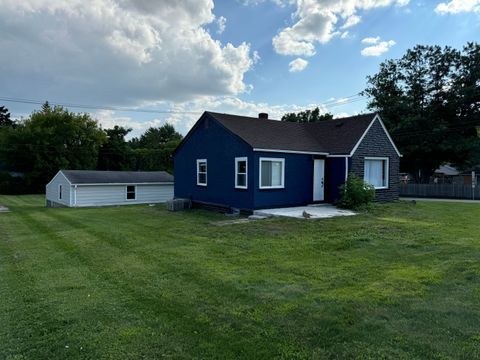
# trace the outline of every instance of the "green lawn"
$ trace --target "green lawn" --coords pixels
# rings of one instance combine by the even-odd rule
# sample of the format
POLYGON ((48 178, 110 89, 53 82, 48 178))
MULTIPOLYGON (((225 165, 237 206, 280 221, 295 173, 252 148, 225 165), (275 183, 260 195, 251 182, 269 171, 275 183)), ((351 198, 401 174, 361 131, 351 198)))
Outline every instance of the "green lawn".
POLYGON ((400 203, 376 206, 370 214, 316 221, 274 219, 222 227, 211 225, 212 221, 225 220, 225 216, 202 211, 168 213, 161 207, 136 206, 93 209, 46 209, 40 196, 0 196, 0 203, 11 208, 11 213, 0 213, 0 359, 233 359, 480 359, 480 205, 455 203, 400 203))

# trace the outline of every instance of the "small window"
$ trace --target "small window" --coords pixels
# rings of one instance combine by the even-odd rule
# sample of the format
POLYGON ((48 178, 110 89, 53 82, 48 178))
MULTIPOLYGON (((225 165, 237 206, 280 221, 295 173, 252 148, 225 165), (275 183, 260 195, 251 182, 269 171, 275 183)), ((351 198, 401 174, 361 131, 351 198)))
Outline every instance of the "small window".
POLYGON ((207 186, 207 160, 205 159, 198 159, 197 162, 197 185, 202 186, 207 186))
POLYGON ((62 186, 60 183, 59 188, 58 199, 61 200, 62 198, 62 194, 63 188, 62 190, 62 186))
POLYGON ((136 198, 136 186, 132 185, 128 185, 126 188, 126 199, 129 200, 135 200, 136 198))
POLYGON ((372 185, 377 189, 384 189, 388 188, 389 167, 388 162, 388 158, 365 158, 364 171, 364 180, 368 183, 372 185))
POLYGON ((248 161, 246 157, 236 157, 235 160, 235 188, 246 189, 248 188, 247 171, 247 163, 248 161))
POLYGON ((284 188, 284 174, 285 160, 282 158, 260 158, 260 189, 267 189, 284 188))

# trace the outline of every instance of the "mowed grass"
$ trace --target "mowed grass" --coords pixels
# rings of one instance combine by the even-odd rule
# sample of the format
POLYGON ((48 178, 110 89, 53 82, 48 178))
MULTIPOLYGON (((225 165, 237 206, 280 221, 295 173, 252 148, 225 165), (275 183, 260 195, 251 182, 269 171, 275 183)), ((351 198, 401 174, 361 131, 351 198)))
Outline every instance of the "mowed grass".
POLYGON ((480 205, 455 203, 399 203, 376 206, 370 213, 357 216, 315 221, 275 219, 218 227, 210 222, 225 220, 225 216, 204 211, 169 213, 161 207, 136 206, 82 209, 46 209, 40 196, 0 196, 0 204, 10 207, 11 213, 0 213, 0 359, 358 359, 480 359, 480 205))

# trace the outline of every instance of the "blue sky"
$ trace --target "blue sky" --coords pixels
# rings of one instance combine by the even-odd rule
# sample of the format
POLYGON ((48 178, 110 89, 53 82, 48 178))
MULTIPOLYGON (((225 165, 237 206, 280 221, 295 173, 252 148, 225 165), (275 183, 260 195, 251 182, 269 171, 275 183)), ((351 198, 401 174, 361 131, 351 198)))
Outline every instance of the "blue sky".
MULTIPOLYGON (((70 108, 74 111, 89 111, 105 128, 117 124, 133 128, 132 135, 137 135, 149 127, 171 122, 184 134, 204 110, 253 115, 264 110, 276 119, 284 113, 318 106, 339 116, 366 112, 366 101, 354 96, 343 105, 343 99, 356 94, 365 88, 367 75, 374 74, 383 60, 401 57, 407 49, 419 44, 435 44, 460 48, 468 42, 480 40, 480 0, 216 0, 190 0, 155 2, 144 0, 103 0, 56 2, 44 0, 26 0, 19 3, 8 0, 0 0, 0 46, 9 56, 0 57, 3 85, 0 91, 0 98, 24 99, 96 106, 104 109, 70 108), (153 113, 118 110, 126 108, 161 111, 153 113)), ((0 105, 6 105, 15 117, 26 116, 40 105, 1 101, 0 105)))

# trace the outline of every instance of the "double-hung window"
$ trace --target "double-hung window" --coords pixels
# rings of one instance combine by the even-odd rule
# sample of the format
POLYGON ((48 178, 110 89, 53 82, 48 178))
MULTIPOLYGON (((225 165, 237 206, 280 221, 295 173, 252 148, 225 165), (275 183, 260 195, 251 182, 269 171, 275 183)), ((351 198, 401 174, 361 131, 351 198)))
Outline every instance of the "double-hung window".
POLYGON ((126 188, 126 199, 129 200, 136 200, 136 186, 134 185, 127 185, 126 188))
POLYGON ((197 159, 197 185, 202 186, 207 186, 207 160, 205 159, 197 159))
POLYGON ((364 165, 364 180, 375 187, 375 189, 384 189, 388 188, 389 168, 389 158, 371 157, 366 157, 364 165))
POLYGON ((260 158, 260 189, 273 189, 284 188, 285 168, 285 159, 281 158, 260 158))
POLYGON ((235 160, 235 188, 243 189, 247 189, 248 188, 248 184, 247 173, 248 172, 247 167, 248 162, 247 157, 236 157, 235 160))

